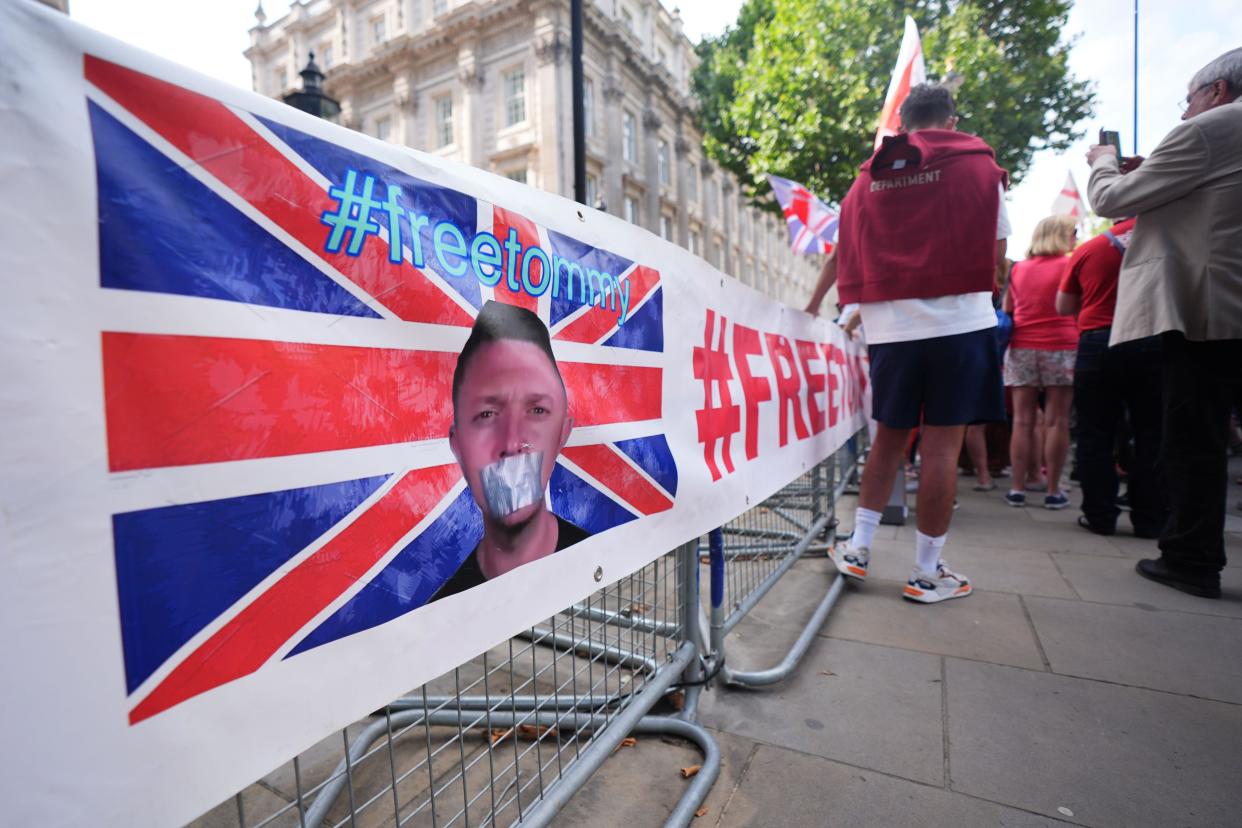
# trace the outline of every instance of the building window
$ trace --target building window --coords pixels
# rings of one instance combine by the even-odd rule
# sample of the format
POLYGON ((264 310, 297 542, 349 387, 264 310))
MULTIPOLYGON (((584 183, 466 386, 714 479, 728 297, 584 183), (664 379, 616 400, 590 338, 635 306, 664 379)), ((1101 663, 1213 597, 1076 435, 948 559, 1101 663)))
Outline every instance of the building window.
POLYGON ((526 120, 525 95, 525 74, 523 69, 518 69, 505 73, 503 79, 504 111, 504 122, 506 127, 522 123, 526 120))
POLYGON ((288 84, 287 66, 284 64, 280 64, 275 69, 273 73, 273 78, 275 86, 277 92, 282 92, 287 88, 288 84))
POLYGON ((624 202, 624 216, 625 220, 633 224, 639 224, 639 207, 637 199, 626 195, 624 202))
POLYGON ((372 19, 371 23, 372 39, 374 45, 378 46, 385 42, 386 38, 386 24, 383 16, 372 19))
POLYGON ((695 162, 691 161, 687 163, 687 182, 688 198, 691 200, 697 200, 698 196, 698 171, 695 162))
POLYGON ((527 169, 524 167, 510 169, 504 173, 505 177, 509 179, 523 184, 527 184, 527 169))
POLYGON ((661 237, 667 240, 672 240, 673 231, 672 230, 672 220, 670 216, 661 213, 660 220, 660 233, 661 237))
POLYGON ((433 0, 432 11, 433 16, 438 16, 446 13, 448 9, 448 0, 433 0))
POLYGON ((658 151, 658 169, 659 181, 661 185, 668 185, 670 182, 670 170, 669 147, 667 141, 660 141, 658 151))
POLYGON ((627 111, 623 113, 623 159, 628 162, 637 162, 637 127, 635 115, 627 111))
POLYGON ((375 124, 375 137, 383 141, 389 141, 391 136, 391 121, 389 117, 381 117, 376 119, 375 124))
POLYGON ((667 55, 664 49, 657 47, 656 52, 657 59, 657 63, 663 66, 667 64, 667 55))
POLYGON ((622 22, 629 31, 634 32, 634 19, 632 14, 629 9, 622 8, 621 15, 622 22))
POLYGON ((453 112, 452 97, 446 95, 435 100, 434 108, 435 114, 436 146, 442 148, 450 145, 454 142, 453 112))
POLYGON ((585 191, 586 200, 587 206, 595 207, 599 203, 598 198, 598 177, 592 174, 587 174, 585 191))
POLYGON ((695 255, 699 255, 701 247, 700 236, 697 230, 691 230, 689 234, 688 243, 688 251, 695 255))
POLYGON ((320 50, 320 61, 321 68, 326 69, 330 68, 333 63, 334 53, 332 44, 328 42, 321 45, 320 50))
POLYGON ((584 79, 583 94, 584 131, 587 136, 594 136, 594 85, 592 79, 584 79))

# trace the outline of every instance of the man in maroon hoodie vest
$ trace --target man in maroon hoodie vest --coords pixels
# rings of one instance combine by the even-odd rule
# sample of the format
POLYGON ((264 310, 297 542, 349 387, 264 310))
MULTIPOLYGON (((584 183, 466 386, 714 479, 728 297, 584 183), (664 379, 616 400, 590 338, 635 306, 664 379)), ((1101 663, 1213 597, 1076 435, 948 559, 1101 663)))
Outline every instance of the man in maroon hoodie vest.
POLYGON ((866 577, 872 540, 911 429, 921 424, 920 450, 922 465, 917 503, 916 562, 902 597, 928 604, 971 594, 970 580, 950 570, 940 555, 948 531, 956 489, 956 465, 967 424, 1004 419, 1003 392, 994 329, 997 321, 991 299, 997 263, 1003 257, 1009 229, 1003 198, 1008 175, 995 163, 993 150, 978 137, 954 131, 957 121, 952 94, 943 87, 925 84, 913 88, 900 110, 904 131, 887 139, 864 165, 842 205, 836 265, 841 303, 859 302, 869 353, 876 434, 863 477, 852 537, 847 547, 831 551, 840 572, 860 580, 866 577))

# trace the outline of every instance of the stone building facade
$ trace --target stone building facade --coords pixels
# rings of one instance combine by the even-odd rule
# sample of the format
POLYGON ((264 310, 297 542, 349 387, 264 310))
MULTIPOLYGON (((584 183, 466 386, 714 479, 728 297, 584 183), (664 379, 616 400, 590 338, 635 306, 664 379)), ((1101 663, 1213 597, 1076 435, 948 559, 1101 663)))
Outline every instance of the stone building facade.
MULTIPOLYGON (((341 123, 379 138, 470 164, 572 198, 573 170, 569 0, 296 0, 281 19, 269 23, 259 5, 248 51, 254 90, 278 98, 293 88, 310 51, 327 76, 325 90, 341 103, 341 123)), ((782 302, 801 307, 812 290, 821 258, 791 255, 783 220, 745 204, 734 176, 703 156, 701 134, 695 129, 691 74, 698 60, 676 11, 670 12, 657 0, 585 0, 584 46, 588 200, 691 251, 727 273, 782 302)))

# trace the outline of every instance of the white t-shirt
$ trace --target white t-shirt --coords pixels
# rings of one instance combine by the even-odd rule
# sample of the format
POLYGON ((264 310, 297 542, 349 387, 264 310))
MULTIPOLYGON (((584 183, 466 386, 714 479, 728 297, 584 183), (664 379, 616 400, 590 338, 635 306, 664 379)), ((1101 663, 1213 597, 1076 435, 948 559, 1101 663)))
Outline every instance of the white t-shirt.
MULTIPOLYGON (((868 303, 860 305, 867 344, 875 344, 918 340, 966 333, 993 327, 997 324, 991 290, 971 293, 920 299, 906 299, 868 303)), ((1007 239, 1012 232, 1003 191, 1001 186, 996 239, 1007 239)))

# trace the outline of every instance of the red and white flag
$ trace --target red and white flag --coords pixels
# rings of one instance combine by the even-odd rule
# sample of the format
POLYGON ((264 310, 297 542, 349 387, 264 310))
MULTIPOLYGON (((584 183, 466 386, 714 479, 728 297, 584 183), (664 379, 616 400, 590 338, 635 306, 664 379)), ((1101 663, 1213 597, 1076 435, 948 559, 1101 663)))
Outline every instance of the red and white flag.
POLYGON ((831 252, 834 246, 839 223, 839 216, 803 185, 768 173, 767 178, 786 218, 790 235, 790 241, 793 252, 800 254, 831 252))
POLYGON ((1069 215, 1081 222, 1086 216, 1088 211, 1075 182, 1071 172, 1067 172, 1067 177, 1064 184, 1059 193, 1055 198, 1052 205, 1052 213, 1058 215, 1069 215))
POLYGON ((917 27, 912 17, 908 16, 905 19, 905 28, 898 58, 887 92, 874 143, 875 148, 879 147, 884 137, 898 134, 900 126, 899 109, 913 86, 926 82, 926 70, 921 42, 917 27))

